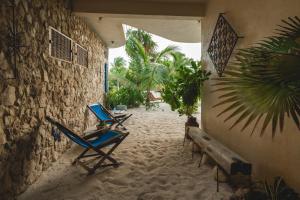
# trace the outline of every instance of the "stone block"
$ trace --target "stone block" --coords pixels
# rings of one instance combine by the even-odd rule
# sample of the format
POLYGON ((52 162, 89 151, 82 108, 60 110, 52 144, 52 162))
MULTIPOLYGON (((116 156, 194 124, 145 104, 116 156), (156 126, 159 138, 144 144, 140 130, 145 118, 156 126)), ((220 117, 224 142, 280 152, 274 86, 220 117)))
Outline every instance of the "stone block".
POLYGON ((39 104, 40 108, 43 108, 47 106, 47 98, 45 94, 42 94, 39 98, 39 104))
POLYGON ((46 11, 43 9, 41 9, 40 12, 40 18, 42 21, 46 21, 47 19, 46 15, 46 11))
POLYGON ((26 17, 27 22, 30 24, 32 24, 32 16, 29 14, 27 14, 26 17))
POLYGON ((14 105, 14 104, 16 100, 16 91, 15 87, 14 87, 10 85, 8 85, 4 91, 1 97, 1 100, 3 105, 10 106, 14 105))
POLYGON ((42 70, 42 77, 44 82, 49 82, 48 74, 46 70, 42 70))
POLYGON ((0 146, 5 144, 7 142, 6 139, 6 135, 5 134, 2 126, 0 122, 0 146))
POLYGON ((23 5, 23 7, 26 13, 28 12, 28 6, 27 1, 22 1, 23 5))
POLYGON ((39 108, 38 111, 38 118, 41 120, 43 120, 45 116, 45 109, 43 108, 39 108))
POLYGON ((36 126, 37 126, 38 120, 34 117, 32 117, 30 121, 30 125, 32 128, 36 126))
POLYGON ((10 68, 6 60, 3 52, 1 52, 0 55, 0 69, 3 70, 8 70, 10 68))
POLYGON ((7 128, 11 127, 11 126, 13 122, 13 117, 9 116, 5 116, 4 119, 4 123, 5 127, 9 127, 7 128))

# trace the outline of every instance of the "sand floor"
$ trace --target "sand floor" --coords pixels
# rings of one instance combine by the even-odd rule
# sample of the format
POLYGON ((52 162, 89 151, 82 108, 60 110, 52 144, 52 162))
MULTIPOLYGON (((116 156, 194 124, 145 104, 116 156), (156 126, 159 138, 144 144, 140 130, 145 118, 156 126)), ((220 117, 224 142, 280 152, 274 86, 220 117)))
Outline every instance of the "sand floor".
POLYGON ((229 186, 223 183, 220 186, 220 192, 216 193, 216 183, 213 178, 213 171, 211 166, 204 165, 200 168, 197 167, 199 159, 197 155, 192 160, 190 148, 187 144, 184 149, 182 145, 184 133, 184 124, 186 117, 179 117, 176 112, 172 112, 166 104, 161 104, 160 108, 151 111, 147 111, 143 108, 131 109, 127 111, 134 114, 127 122, 126 126, 131 133, 112 155, 124 164, 117 168, 108 168, 103 170, 99 170, 93 175, 87 176, 85 171, 79 166, 72 166, 71 162, 81 151, 80 147, 74 146, 68 151, 46 171, 42 175, 34 184, 29 187, 27 191, 17 198, 19 200, 54 200, 58 199, 71 200, 159 200, 196 200, 227 199, 232 192, 229 186))

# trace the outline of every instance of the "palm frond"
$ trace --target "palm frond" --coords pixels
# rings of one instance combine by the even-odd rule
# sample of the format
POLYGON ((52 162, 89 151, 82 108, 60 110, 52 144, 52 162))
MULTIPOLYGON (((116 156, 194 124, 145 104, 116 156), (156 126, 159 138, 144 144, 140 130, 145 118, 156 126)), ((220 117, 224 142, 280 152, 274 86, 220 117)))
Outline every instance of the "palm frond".
POLYGON ((272 137, 274 137, 278 127, 281 132, 283 129, 285 116, 287 115, 292 119, 296 126, 300 129, 300 125, 299 121, 300 115, 300 44, 299 40, 300 36, 300 21, 298 17, 294 17, 283 20, 283 24, 277 30, 277 35, 265 39, 253 47, 238 50, 235 60, 231 65, 224 77, 213 79, 217 81, 214 85, 218 88, 213 91, 224 93, 219 96, 220 101, 213 107, 229 104, 218 116, 224 115, 226 113, 230 113, 225 121, 236 118, 231 127, 232 128, 238 124, 243 123, 242 131, 255 121, 253 131, 258 123, 262 121, 262 127, 260 133, 262 136, 270 123, 272 130, 272 137))
POLYGON ((161 58, 167 55, 169 55, 174 52, 178 50, 179 48, 177 46, 173 46, 171 45, 169 46, 168 46, 158 53, 156 57, 155 62, 157 62, 161 60, 161 58))

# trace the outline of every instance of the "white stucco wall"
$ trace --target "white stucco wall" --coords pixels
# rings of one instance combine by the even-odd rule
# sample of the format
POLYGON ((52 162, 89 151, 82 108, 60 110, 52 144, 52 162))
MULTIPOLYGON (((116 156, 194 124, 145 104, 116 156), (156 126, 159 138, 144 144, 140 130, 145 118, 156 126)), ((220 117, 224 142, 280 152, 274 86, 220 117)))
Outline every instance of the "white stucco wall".
MULTIPOLYGON (((230 148, 237 152, 248 160, 253 164, 253 177, 262 180, 276 176, 283 176, 289 185, 300 191, 300 132, 294 124, 287 118, 283 134, 278 134, 272 141, 270 127, 262 138, 259 135, 259 126, 252 137, 250 136, 251 128, 240 133, 240 125, 230 130, 231 123, 224 123, 225 116, 217 118, 217 114, 223 109, 222 107, 212 108, 212 106, 218 102, 217 94, 211 92, 214 88, 212 85, 213 81, 210 81, 205 84, 204 93, 202 101, 202 126, 206 132, 210 134, 230 148)), ((235 49, 246 47, 257 42, 265 37, 273 34, 277 24, 281 24, 281 19, 286 19, 291 16, 300 16, 300 0, 225 0, 210 0, 207 5, 206 16, 202 21, 202 56, 207 68, 213 71, 213 76, 217 76, 210 59, 206 53, 217 19, 219 13, 226 12, 226 17, 239 35, 244 36, 244 38, 240 39, 235 49)))

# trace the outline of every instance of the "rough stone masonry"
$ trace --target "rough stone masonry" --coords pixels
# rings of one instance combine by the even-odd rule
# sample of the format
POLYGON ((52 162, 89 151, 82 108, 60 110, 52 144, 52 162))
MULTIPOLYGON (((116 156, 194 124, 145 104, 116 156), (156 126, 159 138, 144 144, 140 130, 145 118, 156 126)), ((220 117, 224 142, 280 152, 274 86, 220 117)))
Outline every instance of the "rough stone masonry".
POLYGON ((21 49, 20 58, 17 64, 17 79, 14 75, 12 57, 9 52, 7 36, 12 14, 11 9, 8 5, 9 0, 5 0, 0 6, 0 38, 0 88, 1 94, 0 103, 0 199, 9 199, 22 192, 41 175, 42 171, 48 168, 71 144, 65 138, 59 143, 55 143, 51 135, 51 126, 44 119, 46 115, 51 116, 67 125, 78 133, 92 123, 93 119, 86 109, 87 104, 98 101, 102 102, 104 98, 103 68, 107 58, 107 48, 96 33, 90 30, 86 23, 80 18, 75 16, 66 7, 65 0, 16 0, 16 13, 18 24, 18 30, 22 32, 21 37, 21 42, 29 47, 21 49), (53 27, 74 40, 88 50, 88 67, 79 66, 52 58, 49 54, 49 26, 53 27))

